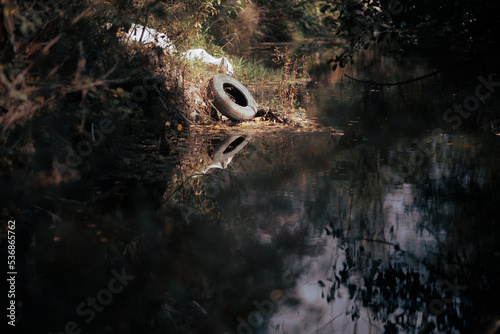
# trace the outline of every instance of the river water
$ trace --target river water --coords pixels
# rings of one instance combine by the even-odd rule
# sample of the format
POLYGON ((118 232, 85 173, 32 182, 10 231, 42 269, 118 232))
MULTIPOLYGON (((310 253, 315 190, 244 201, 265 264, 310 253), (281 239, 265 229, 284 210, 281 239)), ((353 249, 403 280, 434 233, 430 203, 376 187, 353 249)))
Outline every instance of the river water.
MULTIPOLYGON (((468 116, 446 113, 455 103, 462 104, 483 81, 479 79, 457 84, 441 74, 405 85, 384 86, 348 79, 344 74, 362 80, 393 82, 424 75, 435 69, 426 61, 411 60, 399 61, 372 55, 345 69, 332 72, 320 55, 310 71, 312 81, 302 89, 302 103, 311 119, 345 133, 342 137, 329 131, 314 133, 277 133, 255 136, 187 135, 179 140, 175 153, 167 158, 157 154, 136 166, 124 165, 125 170, 91 174, 84 180, 28 197, 29 237, 24 241, 29 248, 24 272, 26 290, 20 312, 26 332, 151 333, 451 333, 487 332, 499 315, 500 252, 499 197, 500 136, 489 116, 499 111, 493 94, 468 116), (473 131, 470 122, 482 120, 482 126, 473 131)), ((476 74, 487 79, 489 72, 476 74)))

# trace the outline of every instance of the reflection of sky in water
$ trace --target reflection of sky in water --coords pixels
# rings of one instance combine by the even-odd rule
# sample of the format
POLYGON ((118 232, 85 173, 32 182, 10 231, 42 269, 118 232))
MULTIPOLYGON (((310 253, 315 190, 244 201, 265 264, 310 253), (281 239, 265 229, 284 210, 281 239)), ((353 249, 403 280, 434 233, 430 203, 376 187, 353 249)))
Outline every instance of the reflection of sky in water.
MULTIPOLYGON (((346 267, 346 252, 340 238, 317 238, 317 243, 321 245, 317 255, 301 257, 292 264, 293 267, 302 268, 304 272, 296 283, 296 287, 289 292, 289 298, 295 298, 300 301, 298 305, 290 306, 283 305, 270 321, 269 332, 283 333, 304 333, 308 332, 321 333, 330 333, 334 332, 345 333, 365 333, 378 329, 383 331, 384 323, 375 319, 369 308, 364 307, 358 296, 350 300, 347 284, 356 284, 360 289, 365 288, 363 278, 369 268, 364 267, 364 262, 355 263, 349 269, 350 275, 348 282, 337 288, 334 296, 335 300, 329 304, 326 300, 330 288, 340 276, 340 271, 346 267), (357 321, 353 323, 353 315, 356 311, 360 313, 357 321), (326 285, 321 287, 320 281, 326 285)), ((376 237, 366 238, 386 241, 399 246, 399 250, 384 243, 378 243, 365 240, 348 244, 353 248, 363 245, 365 249, 371 248, 373 253, 395 266, 409 267, 413 270, 420 271, 425 277, 426 271, 415 258, 421 260, 428 255, 428 251, 436 249, 437 241, 428 231, 417 233, 420 216, 416 209, 407 209, 414 206, 414 186, 410 184, 405 184, 384 195, 382 217, 370 217, 369 222, 375 224, 378 219, 383 221, 384 228, 376 237)), ((346 239, 363 239, 363 230, 351 230, 346 239)), ((356 220, 357 216, 351 219, 356 220)))

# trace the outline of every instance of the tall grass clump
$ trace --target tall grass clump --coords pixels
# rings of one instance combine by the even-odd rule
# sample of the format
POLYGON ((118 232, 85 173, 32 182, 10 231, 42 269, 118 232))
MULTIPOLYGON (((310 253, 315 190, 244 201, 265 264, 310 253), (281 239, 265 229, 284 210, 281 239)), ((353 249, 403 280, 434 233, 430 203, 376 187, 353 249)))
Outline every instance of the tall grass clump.
POLYGON ((226 51, 234 55, 242 55, 248 52, 248 49, 260 41, 261 33, 259 27, 261 13, 259 7, 254 3, 250 1, 244 1, 226 0, 223 4, 217 16, 214 17, 211 24, 211 33, 214 37, 214 42, 218 45, 222 46, 226 51))
POLYGON ((268 107, 279 113, 293 111, 303 111, 299 103, 298 98, 301 85, 309 81, 310 79, 307 69, 308 56, 295 57, 291 56, 287 47, 282 49, 275 47, 272 60, 273 66, 266 65, 261 61, 253 59, 247 59, 243 57, 232 57, 233 65, 235 69, 235 75, 240 81, 249 86, 257 101, 261 107, 268 107))
POLYGON ((232 63, 235 70, 235 76, 241 81, 248 84, 257 83, 269 82, 270 83, 276 83, 281 78, 283 71, 280 67, 270 67, 266 65, 262 62, 252 58, 248 59, 243 57, 234 56, 230 59, 234 62, 232 63))
POLYGON ((275 47, 273 62, 283 70, 277 86, 275 93, 274 103, 278 106, 278 110, 297 109, 301 109, 298 97, 300 86, 310 79, 307 69, 307 63, 310 57, 304 55, 298 58, 294 58, 290 57, 287 46, 284 50, 277 47, 275 47))

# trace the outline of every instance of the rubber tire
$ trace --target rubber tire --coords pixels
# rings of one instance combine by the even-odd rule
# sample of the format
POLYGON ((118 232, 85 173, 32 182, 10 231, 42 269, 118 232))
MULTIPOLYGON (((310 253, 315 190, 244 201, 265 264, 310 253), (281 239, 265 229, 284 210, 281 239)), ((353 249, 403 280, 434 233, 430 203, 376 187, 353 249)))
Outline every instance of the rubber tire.
POLYGON ((257 110, 257 104, 253 97, 246 87, 234 78, 224 74, 216 74, 210 81, 209 85, 213 96, 213 105, 219 112, 233 121, 247 121, 255 117, 257 110), (233 92, 232 96, 234 97, 235 101, 233 101, 225 90, 225 87, 230 87, 233 92))

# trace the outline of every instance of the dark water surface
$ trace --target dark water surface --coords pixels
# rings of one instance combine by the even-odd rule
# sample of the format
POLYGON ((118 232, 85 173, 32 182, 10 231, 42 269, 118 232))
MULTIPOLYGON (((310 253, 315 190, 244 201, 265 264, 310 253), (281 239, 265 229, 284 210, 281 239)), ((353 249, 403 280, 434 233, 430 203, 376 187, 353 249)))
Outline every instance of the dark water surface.
MULTIPOLYGON (((183 333, 454 333, 487 332, 499 318, 500 248, 500 176, 500 138, 486 116, 499 110, 493 102, 458 121, 443 123, 443 114, 473 92, 479 83, 439 85, 439 77, 403 86, 380 86, 350 80, 319 65, 311 69, 312 81, 303 91, 303 103, 311 117, 324 124, 346 131, 344 136, 321 133, 223 137, 188 135, 179 141, 175 155, 165 158, 153 150, 137 165, 125 164, 123 170, 94 171, 79 181, 38 193, 19 193, 8 201, 23 207, 17 220, 19 227, 18 247, 28 248, 19 278, 18 314, 23 333, 183 333), (478 131, 471 130, 468 121, 485 118, 478 131)), ((365 70, 367 60, 344 72, 361 79, 395 81, 425 74, 433 67, 425 62, 396 63, 384 60, 365 70)))

